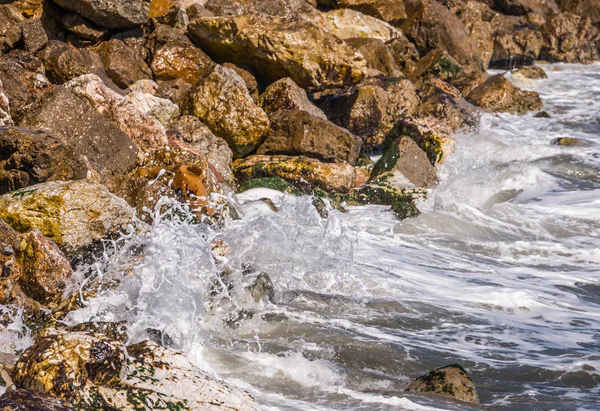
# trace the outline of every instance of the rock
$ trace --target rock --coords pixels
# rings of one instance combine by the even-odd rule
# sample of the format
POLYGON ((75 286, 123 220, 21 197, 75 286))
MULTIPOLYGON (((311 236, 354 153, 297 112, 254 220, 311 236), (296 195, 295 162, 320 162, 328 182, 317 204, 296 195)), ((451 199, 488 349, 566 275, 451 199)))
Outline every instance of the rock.
POLYGON ((247 393, 233 389, 221 382, 211 378, 193 366, 181 352, 146 341, 125 347, 124 343, 110 339, 100 334, 48 330, 35 345, 27 350, 16 365, 15 382, 18 386, 28 389, 35 389, 66 401, 81 409, 125 409, 152 410, 157 409, 202 410, 258 411, 259 407, 247 393))
POLYGON ((467 2, 457 15, 465 26, 472 41, 477 45, 484 69, 488 67, 492 56, 494 44, 494 33, 492 27, 491 21, 495 13, 486 4, 472 0, 467 2))
POLYGON ((0 83, 0 126, 5 126, 12 125, 13 121, 10 114, 10 102, 3 88, 2 80, 0 83))
POLYGON ((149 18, 149 14, 150 0, 132 0, 125 2, 117 0, 54 0, 59 6, 67 10, 77 13, 102 27, 110 29, 121 29, 139 26, 147 22, 149 18))
POLYGON ((404 135, 411 137, 426 154, 432 165, 441 164, 453 150, 454 145, 454 141, 451 137, 452 133, 452 129, 442 122, 433 117, 426 117, 424 118, 406 118, 399 120, 390 134, 390 138, 394 139, 404 135))
POLYGON ((373 167, 372 178, 375 182, 384 182, 396 188, 431 188, 437 181, 436 172, 435 168, 430 162, 425 152, 421 150, 414 140, 407 136, 403 136, 386 142, 382 156, 373 167))
POLYGON ((103 179, 108 179, 117 175, 126 173, 133 168, 136 162, 137 152, 131 140, 112 123, 96 112, 64 87, 55 87, 41 98, 27 113, 19 124, 23 126, 36 129, 45 129, 71 147, 76 155, 84 156, 91 169, 103 179))
POLYGON ((34 20, 30 20, 23 24, 22 29, 22 33, 24 45, 26 50, 34 53, 45 47, 48 41, 48 37, 42 23, 38 18, 34 20))
POLYGON ((11 49, 21 38, 22 31, 21 26, 25 20, 17 8, 12 5, 0 4, 0 53, 11 49))
POLYGON ((248 292, 249 291, 253 299, 257 303, 262 300, 274 303, 275 298, 274 287, 272 280, 266 273, 260 273, 253 282, 248 288, 248 292))
POLYGON ((473 382, 468 376, 464 368, 459 365, 455 364, 438 368, 414 380, 405 391, 432 393, 453 397, 459 400, 479 404, 479 399, 473 382))
POLYGON ((159 89, 159 85, 152 80, 145 79, 143 80, 139 80, 135 82, 135 83, 128 87, 127 91, 130 93, 142 93, 149 94, 155 96, 159 89))
POLYGON ((281 156, 254 155, 233 162, 232 168, 236 176, 241 182, 258 178, 279 177, 296 185, 308 185, 317 187, 327 191, 347 192, 355 186, 356 178, 356 170, 348 164, 334 163, 323 163, 319 160, 302 156, 281 156))
POLYGON ((259 104, 267 114, 273 113, 279 110, 301 110, 306 112, 313 116, 328 120, 324 112, 310 102, 305 91, 297 85, 294 81, 289 78, 285 78, 275 82, 269 86, 259 98, 259 104))
POLYGON ((300 87, 307 89, 319 89, 356 83, 364 78, 366 71, 366 64, 363 58, 340 39, 322 29, 307 22, 291 18, 254 15, 246 15, 238 17, 202 18, 190 23, 189 33, 202 49, 218 60, 250 65, 260 80, 270 83, 288 77, 295 81, 300 87))
POLYGON ((555 1, 551 0, 540 1, 534 0, 494 0, 495 7, 506 14, 519 16, 522 15, 526 15, 530 13, 534 13, 544 15, 559 13, 560 11, 555 1))
POLYGON ((592 20, 586 17, 582 17, 569 13, 563 13, 550 17, 542 29, 544 40, 544 44, 540 53, 540 58, 552 62, 563 62, 588 64, 600 59, 600 32, 598 28, 592 24, 592 20))
POLYGON ((70 81, 64 85, 69 91, 81 99, 86 103, 98 113, 116 125, 124 134, 128 136, 141 152, 150 152, 157 149, 162 149, 167 145, 167 141, 164 126, 156 119, 142 112, 126 98, 110 89, 96 76, 92 74, 79 77, 70 81))
POLYGON ((192 85, 180 79, 164 81, 157 81, 158 89, 156 93, 158 97, 169 99, 180 107, 184 107, 186 103, 188 94, 192 88, 192 85))
POLYGON ((14 127, 0 128, 0 150, 3 154, 3 160, 0 164, 0 194, 16 190, 47 181, 83 179, 87 177, 89 170, 84 158, 80 155, 75 154, 73 147, 68 146, 51 134, 41 131, 35 131, 14 127))
POLYGON ((386 45, 396 64, 400 70, 404 72, 405 75, 409 75, 414 68, 414 66, 419 59, 419 54, 414 44, 404 36, 393 39, 386 43, 386 45))
POLYGON ((537 113, 532 117, 537 118, 551 118, 550 114, 545 111, 541 111, 537 113))
POLYGON ((168 99, 161 98, 154 96, 151 94, 137 92, 129 93, 126 98, 137 109, 144 114, 157 120, 165 126, 180 115, 179 107, 168 99))
POLYGON ((551 145, 555 145, 569 147, 588 147, 593 146, 593 142, 586 140, 578 138, 568 137, 559 137, 551 141, 551 145))
POLYGON ((154 55, 151 65, 152 71, 157 80, 169 80, 180 79, 192 85, 197 84, 199 80, 213 69, 215 64, 203 51, 193 45, 187 37, 166 26, 161 25, 155 31, 152 36, 156 43, 154 55))
POLYGON ((134 211, 124 201, 110 193, 103 185, 90 180, 79 180, 77 181, 56 181, 39 184, 0 196, 0 217, 18 231, 23 232, 35 228, 41 231, 43 235, 56 242, 65 253, 71 254, 108 236, 125 230, 132 222, 134 211))
POLYGON ((408 18, 398 27, 415 44, 422 56, 431 50, 437 48, 445 50, 462 65, 469 70, 483 71, 483 64, 478 50, 461 21, 451 11, 435 0, 404 0, 408 18))
POLYGON ((490 68, 503 69, 513 69, 525 65, 530 65, 539 57, 543 44, 543 35, 538 31, 526 28, 513 32, 499 34, 495 37, 493 53, 490 63, 490 68))
POLYGON ((167 133, 170 139, 177 139, 189 144, 192 148, 201 153, 205 153, 210 163, 219 174, 231 185, 234 181, 233 174, 230 167, 233 157, 233 153, 224 139, 215 136, 208 127, 194 116, 182 116, 170 124, 167 133))
POLYGON ((378 39, 368 38, 350 38, 345 40, 347 44, 351 45, 356 50, 364 56, 368 69, 374 69, 390 77, 404 77, 404 75, 397 66, 394 58, 387 47, 384 42, 378 39))
POLYGON ((190 104, 190 112, 207 124, 215 134, 224 138, 228 143, 236 157, 241 157, 251 152, 262 142, 269 127, 269 121, 265 112, 255 104, 247 89, 243 80, 236 72, 223 66, 218 65, 195 86, 189 94, 190 104))
POLYGON ((107 35, 109 31, 101 28, 80 16, 81 15, 72 13, 70 14, 66 14, 62 19, 62 26, 68 31, 83 39, 93 41, 100 41, 107 35))
POLYGON ((224 63, 223 66, 231 69, 235 71, 244 81, 245 85, 254 101, 258 104, 260 92, 259 91, 259 86, 255 76, 249 71, 243 68, 239 67, 234 64, 230 63, 224 63))
POLYGON ((514 76, 521 76, 528 79, 546 79, 548 78, 545 72, 541 67, 537 66, 525 66, 511 73, 514 76))
POLYGON ((467 100, 478 106, 489 110, 505 112, 517 114, 522 114, 529 111, 541 109, 543 105, 538 93, 533 91, 527 91, 519 89, 513 85, 502 75, 496 75, 491 77, 468 94, 467 100))
POLYGON ((42 17, 43 10, 44 6, 47 6, 43 0, 9 0, 9 2, 12 2, 12 6, 16 7, 21 14, 27 19, 38 18, 42 17))
POLYGON ((324 162, 346 163, 354 165, 360 153, 363 141, 358 137, 328 121, 299 110, 280 110, 270 115, 271 129, 265 141, 258 149, 257 154, 264 154, 301 155, 316 158, 324 162))
POLYGON ((206 10, 216 16, 238 16, 253 13, 268 16, 290 17, 304 20, 321 27, 325 26, 324 18, 320 12, 314 8, 315 2, 312 0, 208 0, 205 3, 206 10))
POLYGON ((115 84, 121 88, 125 89, 137 81, 143 79, 152 79, 152 72, 143 59, 136 55, 131 48, 121 41, 116 39, 112 39, 101 44, 97 51, 105 67, 107 76, 112 79, 115 84))
POLYGON ((600 21, 600 4, 593 0, 557 0, 558 6, 562 12, 568 12, 579 16, 584 17, 590 18, 593 24, 597 25, 600 21))
POLYGON ((416 83, 420 78, 429 78, 434 77, 444 81, 449 81, 455 78, 460 73, 464 71, 464 67, 459 63, 443 49, 434 49, 419 60, 415 66, 413 71, 410 75, 416 83))
POLYGON ((398 30, 389 24, 378 19, 361 13, 351 9, 337 9, 326 13, 327 24, 330 32, 336 36, 342 39, 354 38, 358 37, 365 38, 374 38, 379 39, 385 42, 397 37, 401 36, 398 30))
POLYGON ((15 389, 4 393, 0 398, 0 408, 4 411, 76 411, 75 409, 61 401, 49 396, 44 395, 34 391, 19 389, 15 389))
POLYGON ((360 12, 366 15, 372 16, 380 20, 390 23, 394 23, 404 19, 407 17, 403 2, 394 0, 318 0, 318 3, 328 6, 344 9, 352 9, 360 12))

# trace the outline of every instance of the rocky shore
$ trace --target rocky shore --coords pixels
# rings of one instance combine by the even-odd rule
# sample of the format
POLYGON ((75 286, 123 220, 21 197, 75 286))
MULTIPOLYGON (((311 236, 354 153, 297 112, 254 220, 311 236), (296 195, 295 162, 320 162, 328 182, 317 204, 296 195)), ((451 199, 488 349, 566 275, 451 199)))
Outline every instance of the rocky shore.
MULTIPOLYGON (((119 323, 86 323, 70 328, 60 321, 101 288, 115 287, 124 272, 101 284, 85 271, 86 287, 73 288, 73 277, 101 251, 105 242, 148 231, 157 213, 169 207, 168 198, 190 209, 196 222, 218 227, 242 216, 234 194, 258 187, 310 196, 322 219, 332 210, 363 204, 388 205, 399 220, 419 214, 415 201, 437 184, 436 168, 453 151, 453 134, 476 127, 482 111, 546 116, 538 93, 517 88, 503 74, 489 75, 487 69, 514 70, 531 80, 545 76, 539 65, 556 62, 589 63, 600 60, 600 2, 585 0, 0 0, 0 303, 2 324, 6 326, 21 312, 25 328, 32 334, 33 346, 0 356, 0 369, 6 392, 0 399, 1 410, 59 410, 210 409, 257 410, 260 406, 245 392, 206 375, 169 344, 167 335, 155 335, 154 340, 128 345, 126 325, 119 323)), ((406 390, 439 394, 478 404, 475 387, 463 368, 453 364, 417 378, 406 390)), ((252 286, 252 299, 272 298, 272 285, 267 276, 259 276, 252 286)), ((214 259, 227 252, 227 244, 214 244, 214 259)))

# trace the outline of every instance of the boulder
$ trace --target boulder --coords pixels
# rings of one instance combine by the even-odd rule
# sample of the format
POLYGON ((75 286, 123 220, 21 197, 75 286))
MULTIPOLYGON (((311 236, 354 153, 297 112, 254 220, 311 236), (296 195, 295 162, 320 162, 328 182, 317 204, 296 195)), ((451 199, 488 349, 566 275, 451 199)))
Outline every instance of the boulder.
POLYGON ((406 75, 410 75, 416 63, 420 57, 415 45, 403 35, 404 36, 393 39, 386 43, 386 45, 398 68, 406 75))
POLYGON ((167 141, 164 126, 156 119, 146 114, 139 109, 125 97, 108 88, 97 76, 93 74, 82 76, 65 83, 64 87, 82 100, 83 105, 95 111, 97 115, 113 123, 123 133, 133 142, 134 146, 130 150, 137 148, 142 152, 150 152, 154 150, 163 148, 167 145, 167 141))
POLYGON ((150 0, 132 0, 128 1, 112 0, 52 0, 64 9, 77 13, 102 27, 110 29, 120 29, 139 26, 145 23, 149 20, 149 14, 150 0))
POLYGON ((11 49, 21 39, 22 31, 21 26, 25 19, 21 14, 17 8, 10 4, 0 4, 0 53, 11 49))
POLYGON ((511 73, 514 76, 521 76, 528 79, 546 79, 548 78, 545 72, 542 67, 536 66, 525 66, 511 73))
POLYGON ((592 20, 587 17, 581 17, 577 15, 566 12, 551 17, 542 28, 544 43, 539 57, 551 62, 561 62, 589 64, 600 59, 600 32, 598 28, 592 24, 592 20))
POLYGON ((454 145, 454 141, 451 137, 452 133, 452 129, 442 122, 432 117, 427 117, 423 118, 406 118, 399 120, 390 134, 390 138, 394 139, 400 136, 406 135, 413 139, 426 154, 432 165, 441 164, 453 150, 454 145))
POLYGON ((79 180, 77 181, 56 181, 39 184, 0 196, 0 217, 18 231, 25 232, 34 228, 40 230, 42 234, 55 242, 63 251, 69 255, 108 236, 125 230, 132 223, 134 212, 123 200, 113 195, 102 185, 90 180, 79 180))
POLYGON ((358 37, 365 38, 374 38, 379 39, 385 42, 397 37, 401 36, 400 32, 394 27, 389 24, 374 17, 369 16, 357 11, 350 9, 337 9, 326 13, 326 20, 330 32, 341 39, 345 39, 358 37))
POLYGON ((224 63, 223 66, 231 69, 235 71, 244 81, 245 85, 254 101, 258 103, 260 94, 259 89, 260 87, 258 83, 256 78, 250 71, 231 63, 224 63))
POLYGON ((267 114, 273 113, 279 110, 298 110, 305 111, 313 116, 328 120, 324 112, 310 102, 305 91, 301 88, 290 78, 285 78, 275 82, 265 89, 264 93, 259 97, 259 104, 267 114))
POLYGON ((473 382, 466 372, 464 368, 459 365, 453 364, 433 370, 427 374, 417 378, 409 385, 406 391, 428 393, 433 393, 441 395, 453 397, 462 401, 479 404, 479 399, 473 382))
POLYGON ((241 157, 251 152, 262 142, 269 127, 269 120, 265 112, 255 104, 247 89, 243 80, 236 72, 218 64, 213 68, 212 72, 202 79, 191 91, 189 95, 189 111, 208 125, 215 134, 224 138, 228 143, 236 157, 241 157))
POLYGON ((33 391, 21 389, 16 389, 5 392, 0 398, 0 409, 7 411, 76 411, 75 409, 61 401, 49 396, 33 391))
POLYGON ((337 163, 324 163, 316 159, 302 156, 289 156, 277 155, 273 156, 263 155, 253 155, 242 159, 234 161, 232 168, 235 175, 241 182, 258 178, 279 177, 299 186, 311 186, 320 188, 324 190, 344 193, 350 191, 356 184, 356 169, 349 164, 337 163))
POLYGON ((215 16, 237 16, 254 13, 269 16, 289 17, 304 20, 321 27, 325 26, 324 18, 320 12, 314 7, 315 3, 313 0, 209 0, 205 2, 206 11, 215 16))
POLYGON ((169 27, 161 25, 154 32, 151 37, 155 44, 155 49, 152 61, 151 66, 155 79, 164 81, 169 80, 180 79, 192 85, 197 84, 199 80, 213 69, 215 64, 203 51, 193 45, 189 39, 184 35, 169 27))
POLYGON ((23 43, 26 50, 30 52, 34 53, 38 51, 44 47, 48 42, 48 37, 43 25, 42 21, 38 19, 34 19, 28 21, 22 25, 22 33, 23 43))
POLYGON ((461 9, 458 15, 468 32, 471 39, 477 46, 485 70, 488 67, 492 56, 494 44, 494 34, 491 21, 495 13, 484 3, 472 0, 469 0, 461 9))
POLYGON ((0 81, 0 126, 6 126, 14 124, 10 113, 10 103, 9 99, 6 94, 3 87, 2 81, 0 81))
POLYGON ((505 112, 516 114, 522 114, 529 111, 541 109, 543 105, 538 93, 533 91, 528 91, 522 90, 510 83, 503 75, 499 74, 491 77, 479 86, 472 90, 467 97, 470 102, 478 106, 489 110, 505 112))
POLYGON ((148 341, 127 346, 122 342, 102 335, 89 332, 64 332, 50 329, 44 333, 37 343, 26 351, 15 366, 14 381, 17 386, 42 392, 63 400, 80 409, 92 409, 151 410, 158 409, 201 410, 256 411, 260 408, 247 393, 229 387, 222 382, 215 380, 193 366, 183 353, 148 341))
POLYGON ((186 105, 187 98, 189 93, 193 86, 190 84, 180 79, 174 79, 176 80, 161 81, 157 81, 158 87, 156 94, 158 97, 165 98, 170 100, 181 108, 186 105))
POLYGON ((532 64, 539 56, 544 42, 543 37, 541 32, 527 28, 523 28, 515 31, 499 34, 495 37, 492 57, 490 63, 490 67, 498 69, 513 69, 520 66, 532 64))
POLYGON ((386 22, 393 23, 403 20, 407 17, 403 2, 400 0, 319 0, 317 2, 326 6, 344 9, 352 9, 386 22))
POLYGON ((433 77, 445 81, 450 81, 464 71, 464 67, 459 63, 446 51, 442 49, 434 49, 428 53, 418 61, 410 75, 412 79, 416 82, 420 79, 433 77))
POLYGON ((344 42, 325 30, 304 21, 285 17, 271 17, 260 15, 244 15, 237 17, 201 18, 191 23, 188 30, 193 40, 197 42, 203 50, 219 61, 227 61, 242 65, 249 64, 262 81, 269 83, 288 77, 295 81, 300 87, 307 89, 319 89, 356 83, 364 78, 366 71, 366 64, 363 58, 344 42))
POLYGON ((64 28, 71 33, 83 39, 93 41, 100 41, 107 35, 109 31, 99 27, 84 18, 78 14, 71 13, 65 15, 61 21, 64 28))
MULTIPOLYGON (((18 9, 19 12, 27 19, 38 18, 42 17, 43 9, 47 4, 42 0, 9 0, 8 2, 18 9)), ((3 2, 6 3, 6 1, 3 2)))
POLYGON ((58 86, 48 92, 31 107, 21 121, 19 125, 34 129, 44 129, 73 149, 74 155, 84 157, 91 170, 103 180, 126 173, 136 165, 137 151, 131 140, 110 121, 95 111, 83 101, 63 86, 58 86))
POLYGON ((258 149, 257 154, 264 154, 301 155, 316 158, 324 162, 348 163, 354 166, 362 148, 362 140, 344 129, 328 121, 299 110, 280 110, 270 115, 271 129, 265 141, 258 149))
POLYGON ((583 17, 589 17, 593 24, 597 25, 600 21, 600 5, 597 1, 591 0, 557 0, 558 6, 562 12, 567 12, 583 17))
POLYGON ((157 120, 165 126, 180 115, 179 107, 170 100, 158 97, 151 94, 139 92, 133 92, 128 94, 126 98, 136 109, 144 114, 157 120))
POLYGON ((140 57, 128 46, 123 42, 117 39, 113 39, 103 43, 97 48, 97 52, 101 59, 106 71, 107 76, 120 88, 125 89, 134 83, 139 80, 152 78, 152 72, 144 60, 140 57))
POLYGON ((0 194, 16 190, 47 181, 83 179, 87 177, 89 170, 84 158, 80 155, 75 154, 74 147, 65 144, 58 138, 49 133, 41 131, 34 131, 22 128, 11 127, 7 128, 0 128, 0 150, 3 154, 3 160, 0 164, 0 194))
POLYGON ((536 0, 494 0, 494 5, 496 9, 498 9, 506 14, 519 16, 522 15, 526 15, 532 13, 543 15, 547 15, 559 13, 560 9, 554 0, 546 0, 542 1, 536 0))
POLYGON ((405 5, 408 17, 399 27, 404 34, 415 44, 422 56, 431 50, 437 48, 445 50, 462 65, 470 70, 483 71, 483 65, 478 48, 470 38, 467 30, 458 17, 447 8, 434 0, 405 0, 405 5))
POLYGON ((171 123, 167 131, 168 139, 176 139, 184 142, 197 151, 206 155, 209 162, 225 181, 231 184, 234 182, 233 174, 230 167, 233 158, 233 154, 227 143, 224 139, 215 136, 210 129, 197 118, 193 116, 182 116, 171 123))
POLYGON ((344 41, 362 54, 366 61, 367 67, 378 71, 390 77, 404 77, 404 75, 397 66, 394 58, 385 43, 381 39, 367 38, 349 38, 344 41))
POLYGON ((436 172, 435 168, 430 162, 425 152, 421 150, 414 140, 407 136, 403 136, 396 138, 387 140, 384 146, 383 156, 374 164, 371 179, 376 182, 384 182, 387 184, 399 189, 426 188, 431 188, 437 181, 436 172))

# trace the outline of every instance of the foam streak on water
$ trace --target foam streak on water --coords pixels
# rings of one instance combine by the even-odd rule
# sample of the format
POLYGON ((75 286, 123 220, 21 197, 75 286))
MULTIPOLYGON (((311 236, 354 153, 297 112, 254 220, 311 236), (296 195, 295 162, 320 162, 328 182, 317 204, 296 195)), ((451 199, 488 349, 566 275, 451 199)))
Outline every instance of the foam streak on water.
POLYGON ((420 206, 423 213, 419 217, 398 223, 386 207, 355 207, 347 215, 332 211, 328 220, 320 219, 308 198, 293 198, 268 190, 246 192, 239 200, 245 202, 246 218, 220 230, 167 218, 155 224, 150 234, 131 241, 130 246, 144 246, 144 255, 117 290, 101 294, 68 318, 66 322, 127 320, 132 341, 147 338, 149 329, 159 330, 174 346, 185 351, 195 364, 250 391, 267 410, 410 410, 467 409, 466 405, 402 392, 411 379, 435 367, 458 362, 468 368, 478 388, 482 403, 493 410, 600 410, 600 82, 600 65, 585 66, 547 65, 549 80, 532 81, 512 78, 519 86, 539 90, 551 118, 485 114, 479 132, 457 136, 457 150, 440 169, 440 184, 420 206), (275 284, 275 304, 252 301, 246 288, 256 275, 248 272, 267 272, 275 284), (210 254, 210 243, 217 238, 231 244, 231 254, 215 262, 210 254), (555 138, 569 136, 587 140, 585 146, 563 147, 549 144, 555 138), (280 210, 276 213, 256 199, 269 195, 280 210), (227 270, 226 281, 217 273, 227 270))

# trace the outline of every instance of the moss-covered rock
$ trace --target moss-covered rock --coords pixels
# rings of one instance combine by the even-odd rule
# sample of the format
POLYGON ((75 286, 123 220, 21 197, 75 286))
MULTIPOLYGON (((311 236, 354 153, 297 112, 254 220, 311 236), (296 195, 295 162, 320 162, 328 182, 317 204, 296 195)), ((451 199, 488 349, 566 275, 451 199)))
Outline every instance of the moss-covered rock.
POLYGON ((457 364, 453 364, 435 369, 428 374, 419 377, 412 382, 406 390, 415 392, 432 393, 453 397, 462 401, 479 404, 479 399, 473 382, 463 367, 457 364))

